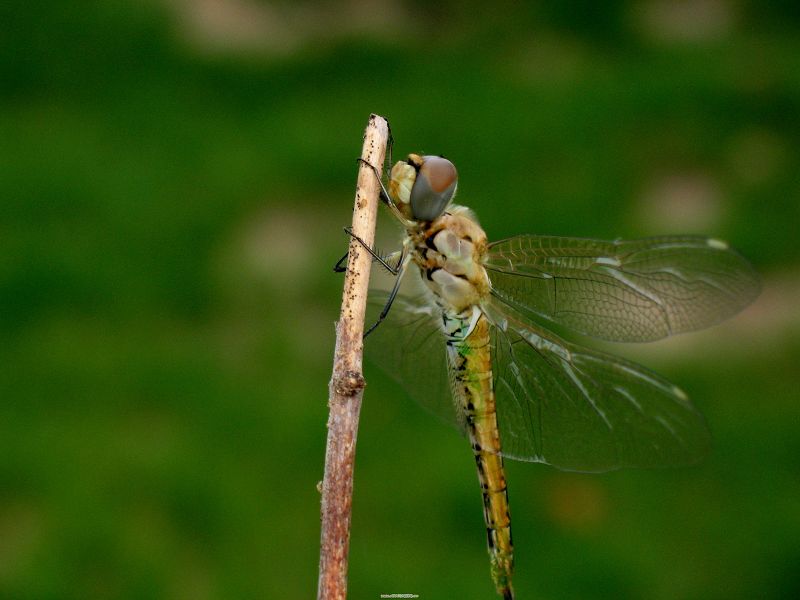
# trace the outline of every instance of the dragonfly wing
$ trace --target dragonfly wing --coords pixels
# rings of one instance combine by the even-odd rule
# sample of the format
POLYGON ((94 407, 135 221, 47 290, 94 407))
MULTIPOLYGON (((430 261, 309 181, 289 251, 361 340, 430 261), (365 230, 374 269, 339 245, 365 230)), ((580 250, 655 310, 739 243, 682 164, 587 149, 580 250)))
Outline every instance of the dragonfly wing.
MULTIPOLYGON (((416 297, 397 296, 385 320, 365 339, 365 354, 368 360, 377 366, 403 387, 408 394, 425 408, 444 421, 464 431, 463 423, 459 421, 460 413, 454 406, 446 354, 446 347, 441 328, 441 312, 426 296, 421 295, 416 297)), ((388 293, 370 290, 368 303, 367 324, 374 322, 387 301, 388 293)))
POLYGON ((497 402, 497 414, 504 456, 512 459, 547 463, 565 470, 598 472, 624 467, 678 466, 695 462, 706 454, 710 446, 710 438, 704 420, 680 389, 649 370, 626 360, 569 343, 530 322, 523 316, 492 298, 483 309, 493 324, 493 379, 497 402))
POLYGON ((743 257, 719 240, 693 236, 661 237, 627 241, 605 241, 577 238, 524 235, 491 244, 485 262, 492 284, 494 295, 527 315, 553 322, 584 334, 612 341, 638 342, 656 340, 672 334, 700 329, 722 321, 741 310, 759 294, 760 286, 755 270, 743 257))

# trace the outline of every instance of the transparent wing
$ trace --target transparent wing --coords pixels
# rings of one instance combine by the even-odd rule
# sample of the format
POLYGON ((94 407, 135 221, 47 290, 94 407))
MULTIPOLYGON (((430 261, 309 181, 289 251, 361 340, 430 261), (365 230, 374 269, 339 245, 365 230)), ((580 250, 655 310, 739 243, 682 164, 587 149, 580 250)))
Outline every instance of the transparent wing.
POLYGON ((612 341, 638 342, 656 340, 672 334, 700 329, 722 321, 741 310, 759 294, 760 286, 755 270, 743 257, 719 240, 693 236, 665 237, 613 242, 587 239, 524 235, 490 244, 485 266, 489 273, 494 295, 524 313, 562 325, 584 334, 612 341))
POLYGON ((497 412, 503 455, 512 459, 547 463, 562 469, 594 472, 626 467, 676 466, 696 462, 708 452, 710 439, 703 417, 695 410, 681 390, 651 371, 626 360, 568 343, 551 333, 528 322, 522 315, 492 298, 484 308, 493 324, 493 378, 497 402, 497 412))
MULTIPOLYGON (((397 296, 386 318, 365 340, 365 355, 368 361, 374 364, 402 386, 411 397, 439 418, 463 431, 460 421, 460 412, 456 411, 452 399, 446 355, 446 347, 440 325, 441 317, 439 309, 424 296, 414 297, 397 296)), ((368 303, 367 320, 368 325, 376 320, 388 297, 387 292, 370 290, 368 303)))

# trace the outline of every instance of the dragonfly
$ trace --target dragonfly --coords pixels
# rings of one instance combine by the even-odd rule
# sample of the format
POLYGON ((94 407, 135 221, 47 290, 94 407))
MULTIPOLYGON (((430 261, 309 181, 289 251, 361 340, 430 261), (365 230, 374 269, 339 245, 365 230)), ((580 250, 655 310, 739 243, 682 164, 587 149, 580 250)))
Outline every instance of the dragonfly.
POLYGON ((396 278, 391 292, 370 293, 370 303, 379 314, 365 343, 368 358, 401 384, 418 402, 465 434, 474 454, 482 496, 491 574, 497 593, 506 600, 513 599, 513 546, 504 459, 543 463, 568 471, 599 472, 626 467, 680 466, 698 462, 710 448, 710 437, 704 419, 680 388, 639 364, 563 339, 563 330, 608 341, 647 342, 713 325, 739 312, 759 295, 760 283, 753 266, 726 243, 715 238, 682 235, 611 241, 526 234, 490 243, 472 211, 453 203, 459 177, 452 162, 440 156, 412 154, 392 167, 387 190, 377 171, 382 201, 405 229, 401 250, 385 257, 356 238, 396 278), (400 295, 400 285, 407 274, 421 282, 419 294, 400 295))

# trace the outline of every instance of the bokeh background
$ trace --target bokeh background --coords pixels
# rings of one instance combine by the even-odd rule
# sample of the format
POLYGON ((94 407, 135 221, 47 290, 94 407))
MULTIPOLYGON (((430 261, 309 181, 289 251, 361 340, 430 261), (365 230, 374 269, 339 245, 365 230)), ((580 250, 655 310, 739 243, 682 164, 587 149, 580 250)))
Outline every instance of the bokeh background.
MULTIPOLYGON (((341 228, 349 223, 362 133, 371 111, 389 118, 395 137, 395 159, 411 151, 446 154, 460 169, 460 200, 476 210, 491 239, 523 232, 611 238, 700 231, 731 241, 763 272, 764 292, 755 305, 724 326, 662 343, 618 349, 666 375, 690 393, 715 432, 715 452, 701 465, 688 469, 579 475, 530 464, 508 464, 520 598, 709 599, 800 597, 800 11, 796 2, 733 0, 535 3, 396 0, 330 2, 241 0, 13 0, 0 5, 0 597, 12 599, 160 599, 311 598, 316 594, 319 528, 318 482, 322 477, 327 393, 342 280, 330 270, 348 243, 341 228)), ((405 398, 388 379, 369 367, 358 447, 350 569, 350 598, 377 598, 382 593, 417 593, 422 598, 492 598, 478 485, 467 443, 405 398)))

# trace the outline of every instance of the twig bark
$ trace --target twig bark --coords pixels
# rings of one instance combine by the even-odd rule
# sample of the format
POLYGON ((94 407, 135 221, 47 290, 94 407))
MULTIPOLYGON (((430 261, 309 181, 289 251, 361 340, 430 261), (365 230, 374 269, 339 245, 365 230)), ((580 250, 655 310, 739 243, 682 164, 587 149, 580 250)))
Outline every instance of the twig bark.
MULTIPOLYGON (((318 600, 345 600, 347 588, 347 574, 355 450, 359 415, 365 383, 362 373, 363 336, 367 294, 372 257, 355 239, 351 239, 340 317, 337 326, 337 336, 332 378, 329 385, 329 411, 327 444, 324 477, 322 485, 321 517, 322 523, 318 594, 318 600)), ((373 244, 380 186, 375 174, 368 166, 360 162, 352 226, 353 233, 370 246, 373 244)), ((365 133, 361 157, 381 173, 389 136, 389 126, 384 118, 374 114, 370 117, 365 133)))

